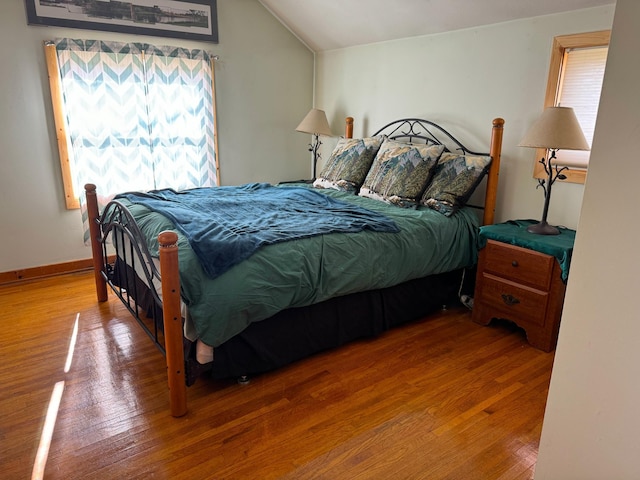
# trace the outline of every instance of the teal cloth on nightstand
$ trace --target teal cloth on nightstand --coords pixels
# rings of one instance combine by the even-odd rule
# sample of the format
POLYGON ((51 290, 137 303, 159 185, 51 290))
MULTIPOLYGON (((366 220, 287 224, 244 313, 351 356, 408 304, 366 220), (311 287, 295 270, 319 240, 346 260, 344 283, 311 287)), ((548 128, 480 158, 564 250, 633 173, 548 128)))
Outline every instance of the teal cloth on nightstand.
POLYGON ((526 228, 530 225, 538 223, 538 221, 532 220, 512 220, 504 223, 482 226, 480 229, 479 240, 479 248, 483 248, 486 244, 487 240, 490 239, 534 250, 549 255, 556 257, 561 266, 562 274, 562 280, 566 283, 568 277, 570 264, 572 255, 576 232, 570 229, 559 227, 560 234, 556 235, 540 235, 527 232, 526 228))

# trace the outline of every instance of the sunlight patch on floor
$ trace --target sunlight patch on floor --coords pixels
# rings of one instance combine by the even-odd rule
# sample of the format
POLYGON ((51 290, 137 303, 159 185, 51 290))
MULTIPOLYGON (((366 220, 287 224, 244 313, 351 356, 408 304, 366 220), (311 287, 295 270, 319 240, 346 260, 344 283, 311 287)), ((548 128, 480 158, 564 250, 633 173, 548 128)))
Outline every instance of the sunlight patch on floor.
MULTIPOLYGON (((46 464, 61 401, 64 392, 65 382, 66 381, 62 380, 55 383, 49 403, 45 420, 42 431, 34 465, 31 476, 32 480, 39 480, 43 478, 46 464)), ((65 365, 63 370, 66 375, 70 370, 76 345, 80 313, 77 312, 69 344, 65 365)))

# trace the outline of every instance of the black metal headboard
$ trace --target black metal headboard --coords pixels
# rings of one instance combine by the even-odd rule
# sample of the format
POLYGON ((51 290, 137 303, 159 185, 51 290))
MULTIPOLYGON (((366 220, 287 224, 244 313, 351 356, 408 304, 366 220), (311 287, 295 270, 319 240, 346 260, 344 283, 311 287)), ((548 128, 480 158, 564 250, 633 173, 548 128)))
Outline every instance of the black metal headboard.
POLYGON ((394 121, 379 129, 373 136, 383 134, 393 140, 403 141, 411 143, 422 143, 445 146, 445 151, 453 152, 454 151, 467 154, 488 156, 491 154, 472 151, 465 146, 445 129, 435 123, 428 120, 412 118, 407 118, 394 121))

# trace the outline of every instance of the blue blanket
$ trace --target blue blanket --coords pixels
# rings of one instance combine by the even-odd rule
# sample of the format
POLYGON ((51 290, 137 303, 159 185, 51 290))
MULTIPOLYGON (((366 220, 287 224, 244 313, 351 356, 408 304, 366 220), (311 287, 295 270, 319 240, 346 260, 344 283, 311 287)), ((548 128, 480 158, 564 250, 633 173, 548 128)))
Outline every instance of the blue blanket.
POLYGON ((178 192, 169 189, 143 193, 130 193, 119 195, 134 203, 140 204, 171 219, 179 231, 185 235, 208 276, 214 278, 251 256, 260 246, 301 238, 337 232, 355 232, 367 229, 380 232, 399 232, 397 225, 383 215, 303 187, 277 187, 264 183, 256 183, 235 187, 220 187, 195 189, 178 192))

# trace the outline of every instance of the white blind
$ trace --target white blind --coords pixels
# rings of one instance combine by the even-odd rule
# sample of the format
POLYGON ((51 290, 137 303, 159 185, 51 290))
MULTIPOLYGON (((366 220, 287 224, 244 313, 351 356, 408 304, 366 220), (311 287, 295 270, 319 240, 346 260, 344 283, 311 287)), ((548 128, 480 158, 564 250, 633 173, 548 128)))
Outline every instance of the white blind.
MULTIPOLYGON (((608 47, 599 47, 572 49, 565 52, 561 73, 558 97, 556 104, 573 108, 587 140, 590 146, 592 142, 604 74, 608 47)), ((588 166, 590 151, 580 151, 562 150, 558 152, 558 163, 576 168, 585 168, 588 166)))

